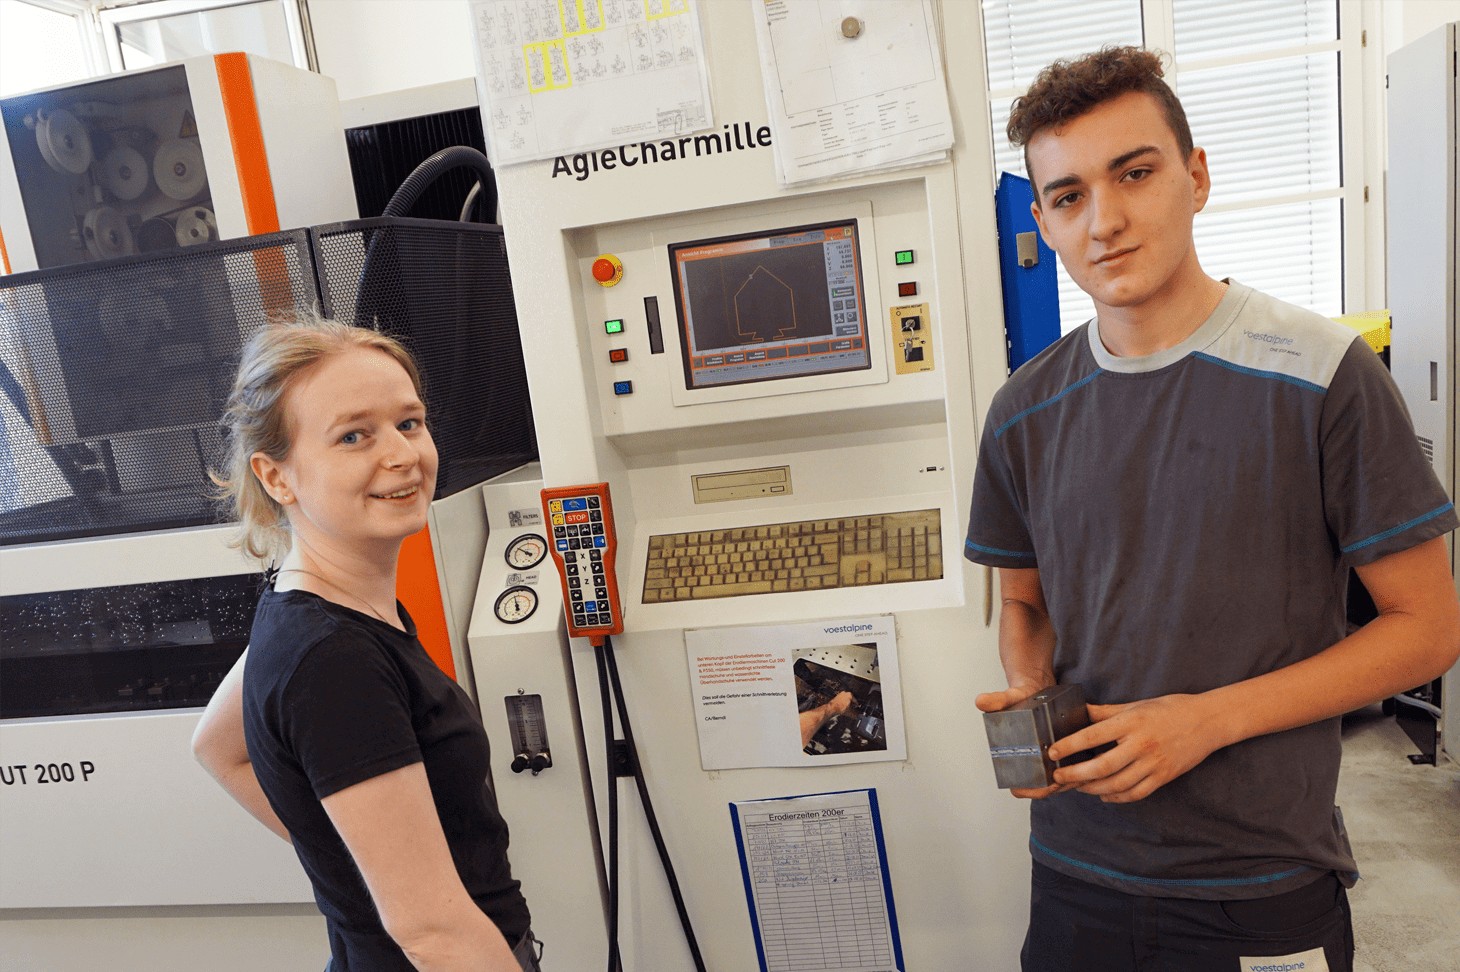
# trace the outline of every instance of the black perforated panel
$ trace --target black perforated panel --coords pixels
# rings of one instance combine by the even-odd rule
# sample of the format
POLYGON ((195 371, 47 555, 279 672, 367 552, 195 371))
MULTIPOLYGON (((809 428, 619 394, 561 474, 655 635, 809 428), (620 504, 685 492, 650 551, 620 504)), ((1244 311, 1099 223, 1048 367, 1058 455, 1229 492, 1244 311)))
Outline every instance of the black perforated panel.
POLYGON ((242 343, 272 315, 312 307, 317 299, 305 231, 295 231, 190 248, 160 256, 134 257, 0 277, 0 413, 5 425, 8 464, 0 460, 0 544, 114 534, 214 522, 205 470, 218 463, 221 447, 217 421, 226 400, 242 343))
POLYGON ((441 456, 436 498, 449 495, 539 457, 502 231, 498 226, 414 219, 373 219, 317 228, 313 232, 323 276, 321 286, 326 311, 339 320, 375 327, 401 340, 414 353, 422 372, 431 430, 441 456))
POLYGON ((0 416, 0 512, 0 545, 117 534, 217 522, 206 472, 221 460, 218 423, 243 342, 270 317, 317 307, 342 321, 377 327, 401 339, 419 359, 440 463, 436 497, 447 496, 538 457, 501 227, 432 220, 372 219, 199 246, 164 256, 131 258, 0 277, 0 416))

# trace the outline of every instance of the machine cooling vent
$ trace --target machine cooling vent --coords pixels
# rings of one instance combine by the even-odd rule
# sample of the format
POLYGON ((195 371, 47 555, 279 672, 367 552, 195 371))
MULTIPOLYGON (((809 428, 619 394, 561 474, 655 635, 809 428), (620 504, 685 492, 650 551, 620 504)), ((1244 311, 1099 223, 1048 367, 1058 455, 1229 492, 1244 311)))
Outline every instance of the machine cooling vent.
POLYGON ((1417 436, 1417 439, 1427 459, 1433 463, 1434 457, 1434 445, 1432 440, 1423 436, 1417 436))
MULTIPOLYGON (((346 135, 359 213, 362 218, 379 216, 395 191, 420 163, 438 150, 457 145, 469 146, 487 153, 479 110, 473 107, 426 116, 348 129, 346 135)), ((456 220, 477 177, 464 169, 456 169, 444 173, 423 192, 409 215, 420 218, 456 220)), ((493 222, 496 214, 486 213, 481 216, 483 222, 493 222)))

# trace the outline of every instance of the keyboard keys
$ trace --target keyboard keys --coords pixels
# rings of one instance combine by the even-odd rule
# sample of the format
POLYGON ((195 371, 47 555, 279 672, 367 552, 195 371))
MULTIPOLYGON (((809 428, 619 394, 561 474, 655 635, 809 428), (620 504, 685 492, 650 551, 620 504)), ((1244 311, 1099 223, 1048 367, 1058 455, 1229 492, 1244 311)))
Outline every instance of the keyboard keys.
MULTIPOLYGON (((781 523, 650 537, 647 549, 648 556, 642 601, 652 603, 799 591, 940 579, 943 575, 939 510, 922 510, 828 520, 781 523)), ((596 558, 591 539, 582 545, 596 558)))

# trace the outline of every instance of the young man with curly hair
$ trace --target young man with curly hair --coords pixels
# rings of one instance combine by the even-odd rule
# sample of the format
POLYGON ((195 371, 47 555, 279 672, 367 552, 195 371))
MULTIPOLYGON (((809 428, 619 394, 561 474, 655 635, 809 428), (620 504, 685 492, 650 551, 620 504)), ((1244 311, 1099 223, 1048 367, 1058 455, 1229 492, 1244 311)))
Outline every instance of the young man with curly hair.
POLYGON ((1211 190, 1208 166, 1154 53, 1116 47, 1047 67, 1013 109, 1007 135, 1025 151, 1039 230, 1095 305, 1096 317, 1019 369, 993 399, 981 443, 965 556, 998 569, 1001 590, 1000 655, 1009 688, 977 697, 984 711, 1003 710, 1053 682, 1083 685, 1093 724, 1050 748, 1056 760, 1091 749, 1094 758, 1059 769, 1051 788, 1013 793, 1031 800, 1031 923, 1021 958, 1026 972, 1350 970, 1354 942, 1345 891, 1358 876, 1335 799, 1341 714, 1436 678, 1460 655, 1460 617, 1444 539, 1460 522, 1418 446, 1403 405, 1384 367, 1359 337, 1324 318, 1202 270, 1191 229, 1211 190), (1377 603, 1378 619, 1350 634, 1345 623, 1345 579, 1352 566, 1377 603))

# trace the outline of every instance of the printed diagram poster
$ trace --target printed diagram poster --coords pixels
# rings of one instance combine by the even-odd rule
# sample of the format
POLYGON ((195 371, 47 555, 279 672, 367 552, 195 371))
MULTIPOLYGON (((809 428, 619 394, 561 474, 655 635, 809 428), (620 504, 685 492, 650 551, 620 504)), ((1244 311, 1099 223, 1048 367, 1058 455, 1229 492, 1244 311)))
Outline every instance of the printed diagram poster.
POLYGON ((703 43, 694 0, 470 0, 478 67, 478 90, 491 160, 496 165, 543 159, 648 139, 685 134, 711 126, 711 108, 703 43))
POLYGON ((887 972, 904 968, 876 793, 872 788, 833 793, 740 802, 730 804, 761 972, 887 972))
POLYGON ((859 173, 944 160, 955 139, 931 0, 885 0, 857 5, 838 0, 764 0, 756 5, 756 28, 778 175, 783 186, 859 173))
POLYGON ((879 616, 797 624, 687 630, 685 636, 703 767, 707 770, 779 766, 810 766, 906 759, 906 745, 893 616, 879 616))

